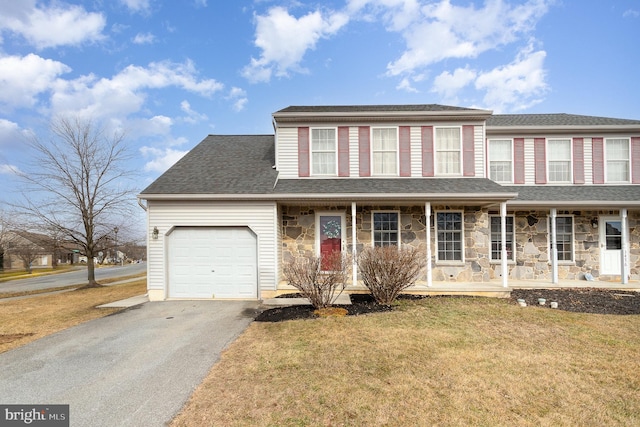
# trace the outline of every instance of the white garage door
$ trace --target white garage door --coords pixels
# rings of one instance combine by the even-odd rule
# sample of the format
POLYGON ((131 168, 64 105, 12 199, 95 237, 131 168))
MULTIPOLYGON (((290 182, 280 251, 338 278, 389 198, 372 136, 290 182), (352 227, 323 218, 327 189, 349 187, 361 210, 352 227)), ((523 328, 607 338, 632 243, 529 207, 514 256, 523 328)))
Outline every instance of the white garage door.
POLYGON ((251 230, 245 227, 194 227, 192 228, 176 228, 168 237, 168 270, 169 274, 168 293, 171 298, 226 298, 257 299, 257 237, 251 230))

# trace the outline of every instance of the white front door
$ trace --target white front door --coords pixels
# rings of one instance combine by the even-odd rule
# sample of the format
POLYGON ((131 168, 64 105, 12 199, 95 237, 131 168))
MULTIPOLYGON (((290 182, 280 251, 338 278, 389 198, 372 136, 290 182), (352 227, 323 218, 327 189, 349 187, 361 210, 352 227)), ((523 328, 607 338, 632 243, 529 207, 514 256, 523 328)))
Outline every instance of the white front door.
POLYGON ((599 218, 600 248, 600 273, 607 275, 621 275, 622 240, 622 223, 620 217, 612 216, 613 217, 603 216, 599 218))

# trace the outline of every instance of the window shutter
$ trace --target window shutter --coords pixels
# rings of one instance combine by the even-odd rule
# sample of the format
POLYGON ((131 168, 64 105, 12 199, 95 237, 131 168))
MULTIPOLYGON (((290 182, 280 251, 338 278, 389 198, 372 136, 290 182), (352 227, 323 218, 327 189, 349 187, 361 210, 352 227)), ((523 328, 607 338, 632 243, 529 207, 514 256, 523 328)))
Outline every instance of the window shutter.
POLYGON ((584 169, 584 142, 583 138, 573 138, 573 182, 576 184, 585 184, 584 169))
POLYGON ((371 176, 370 161, 370 128, 367 126, 362 126, 358 128, 359 150, 359 175, 363 177, 367 177, 371 176))
POLYGON ((640 137, 631 137, 631 159, 632 181, 633 184, 640 184, 640 137))
POLYGON ((350 176, 349 167, 349 127, 345 126, 341 127, 338 127, 338 175, 341 177, 346 177, 350 176))
POLYGON ((514 183, 519 184, 525 184, 525 177, 524 142, 524 138, 514 138, 514 183))
POLYGON ((309 137, 309 127, 298 127, 298 161, 299 177, 306 177, 310 176, 310 160, 309 137))
POLYGON ((604 184, 604 153, 603 138, 592 138, 592 156, 593 178, 593 184, 604 184))
POLYGON ((405 177, 411 177, 411 159, 410 136, 410 126, 401 126, 399 129, 399 162, 400 176, 405 177))
POLYGON ((475 163, 474 140, 474 126, 470 125, 464 125, 462 128, 463 161, 463 176, 475 176, 475 163))
POLYGON ((535 180, 536 184, 542 184, 546 183, 546 163, 545 142, 545 138, 535 138, 534 141, 535 168, 535 180))
POLYGON ((433 126, 424 126, 421 128, 422 150, 422 175, 426 177, 434 177, 434 151, 433 130, 433 126))

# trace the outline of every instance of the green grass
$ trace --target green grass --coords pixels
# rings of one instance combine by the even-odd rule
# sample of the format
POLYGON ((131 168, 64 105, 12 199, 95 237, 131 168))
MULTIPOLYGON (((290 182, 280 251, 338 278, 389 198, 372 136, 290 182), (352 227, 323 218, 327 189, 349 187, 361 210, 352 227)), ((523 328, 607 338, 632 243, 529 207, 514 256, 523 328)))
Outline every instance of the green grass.
POLYGON ((572 313, 535 307, 523 309, 504 300, 475 298, 431 298, 420 301, 402 302, 396 311, 356 317, 334 317, 269 324, 253 323, 241 337, 230 346, 174 422, 174 426, 222 425, 227 426, 306 426, 329 425, 361 426, 454 425, 508 426, 569 425, 589 426, 640 425, 640 316, 613 316, 572 313))

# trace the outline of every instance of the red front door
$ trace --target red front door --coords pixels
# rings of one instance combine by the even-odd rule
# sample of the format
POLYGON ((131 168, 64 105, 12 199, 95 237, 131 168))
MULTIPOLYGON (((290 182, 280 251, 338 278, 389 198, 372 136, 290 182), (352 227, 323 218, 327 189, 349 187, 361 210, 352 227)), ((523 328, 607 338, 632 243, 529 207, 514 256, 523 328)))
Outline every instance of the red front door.
POLYGON ((338 215, 321 215, 320 218, 319 237, 320 249, 320 255, 322 258, 322 263, 321 265, 323 270, 329 270, 328 261, 336 255, 341 253, 342 245, 342 217, 338 215))

